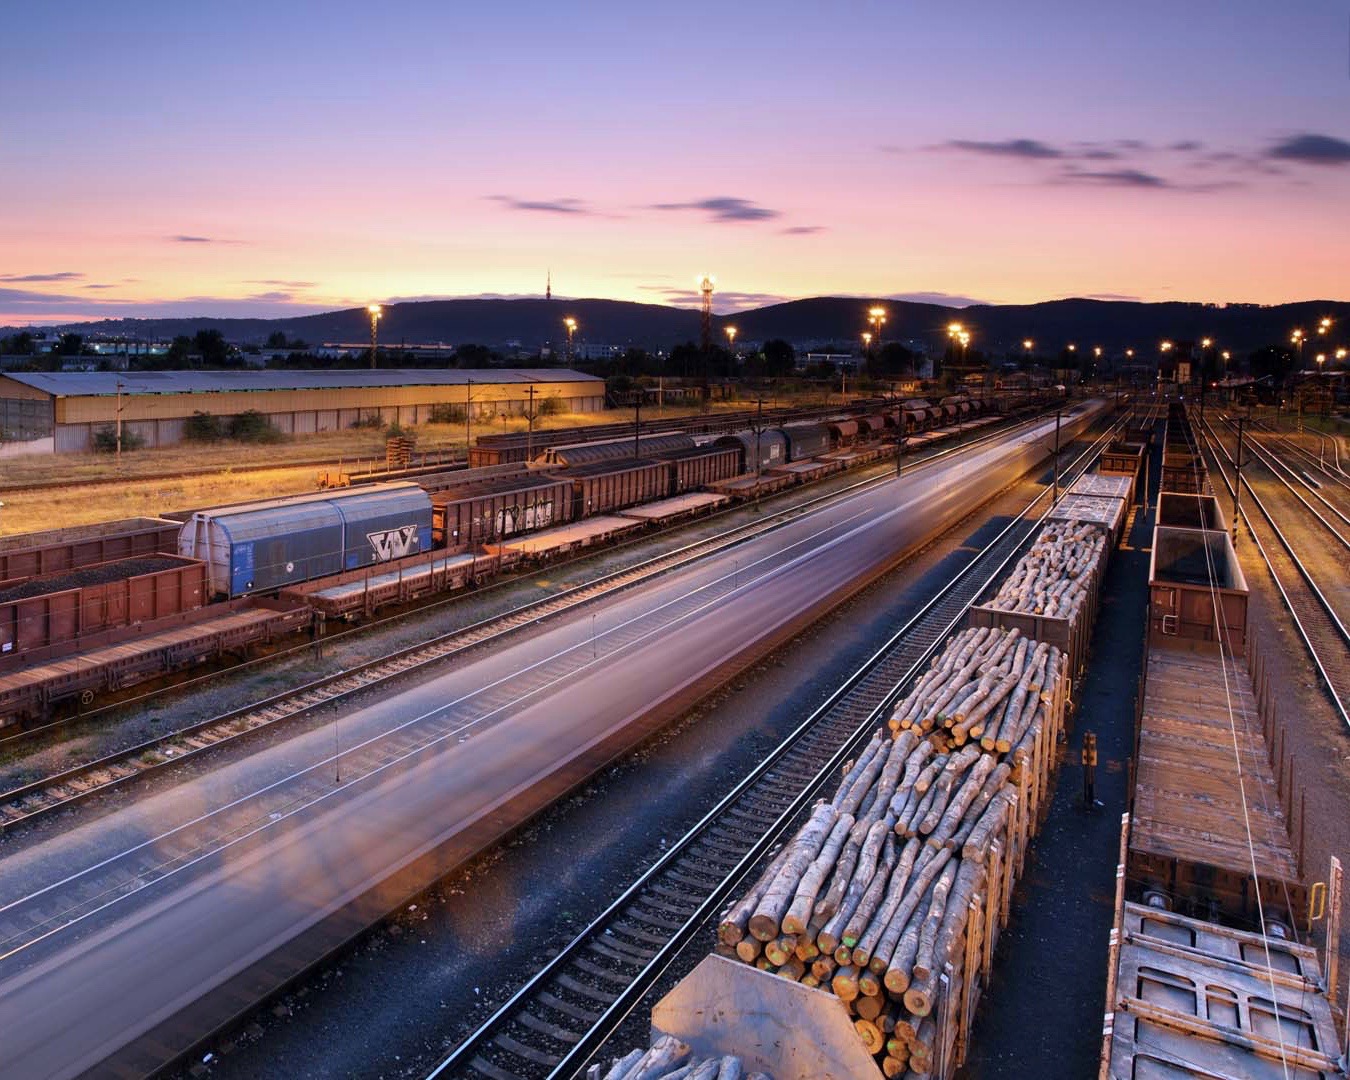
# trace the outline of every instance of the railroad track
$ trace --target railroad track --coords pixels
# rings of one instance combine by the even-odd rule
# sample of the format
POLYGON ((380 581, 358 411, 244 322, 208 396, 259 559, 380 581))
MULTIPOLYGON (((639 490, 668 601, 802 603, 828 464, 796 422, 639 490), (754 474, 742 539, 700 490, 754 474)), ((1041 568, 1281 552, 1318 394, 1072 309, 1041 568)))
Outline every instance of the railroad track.
MULTIPOLYGON (((1247 498, 1243 500, 1240 515, 1269 570, 1301 640, 1309 654, 1335 711, 1345 725, 1350 728, 1350 633, 1289 539, 1290 520, 1279 526, 1265 502, 1244 478, 1247 498), (1253 515, 1249 509, 1254 503, 1259 513, 1253 515)), ((1234 458, 1207 421, 1198 434, 1204 449, 1214 463, 1215 472, 1231 497, 1234 491, 1234 458)))
MULTIPOLYGON (((795 518, 892 478, 888 472, 796 504, 768 518, 747 523, 511 611, 394 652, 240 708, 193 723, 116 752, 0 793, 0 835, 60 810, 166 770, 230 743, 237 743, 481 645, 503 639, 523 629, 631 587, 777 529, 795 518)), ((912 465, 927 465, 983 441, 1009 434, 1015 427, 937 451, 912 465)))
MULTIPOLYGON (((1045 513, 1032 514, 1049 496, 1043 491, 819 708, 594 921, 435 1068, 428 1079, 522 1080, 546 1075, 551 1080, 574 1077, 582 1069, 705 924, 718 913, 740 883, 793 826, 812 799, 884 719, 888 707, 957 626, 966 611, 1029 543, 1045 513)), ((1084 472, 1119 428, 1116 424, 1075 458, 1066 474, 1068 482, 1084 472)))
POLYGON ((1253 430, 1253 443, 1274 458, 1282 469, 1315 495, 1342 523, 1350 525, 1350 478, 1340 472, 1334 461, 1329 466, 1324 458, 1320 459, 1288 437, 1263 425, 1253 430), (1280 456, 1281 452, 1289 457, 1289 461, 1280 456), (1274 450, 1270 444, 1279 448, 1274 450), (1291 459, 1297 467, 1290 464, 1291 459))
MULTIPOLYGON (((155 702, 203 690, 227 677, 261 666, 272 664, 313 652, 313 642, 286 648, 212 672, 191 677, 84 712, 0 735, 0 753, 46 738, 70 728, 95 723, 123 710, 151 707, 155 702)), ((464 593, 457 592, 418 602, 408 609, 343 630, 323 634, 321 645, 338 644, 379 631, 463 601, 464 593)), ((977 435, 964 442, 959 442, 941 445, 907 457, 907 467, 917 467, 960 451, 1016 432, 1042 419, 1044 414, 1036 413, 977 435)), ((602 551, 610 554, 689 527, 689 522, 680 522, 607 545, 602 551)), ((856 484, 773 511, 780 516, 813 508, 821 498, 834 498, 856 489, 856 484)), ((535 567, 525 571, 498 577, 478 592, 509 587, 535 574, 535 567)), ((548 564, 555 569, 596 557, 597 551, 584 551, 580 554, 548 564)), ((702 516, 705 523, 745 508, 741 504, 734 504, 702 516)), ((856 482, 862 484, 875 482, 881 475, 856 482)))

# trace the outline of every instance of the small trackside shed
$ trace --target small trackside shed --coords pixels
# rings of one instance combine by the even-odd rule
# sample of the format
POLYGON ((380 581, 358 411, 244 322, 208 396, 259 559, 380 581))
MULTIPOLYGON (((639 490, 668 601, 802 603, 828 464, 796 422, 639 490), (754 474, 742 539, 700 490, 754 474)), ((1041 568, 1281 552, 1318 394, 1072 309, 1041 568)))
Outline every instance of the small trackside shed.
POLYGON ((261 412, 279 431, 293 436, 350 428, 359 420, 375 419, 409 426, 429 422, 434 409, 467 408, 476 416, 526 413, 532 390, 535 403, 556 398, 570 412, 595 412, 604 408, 604 380, 568 369, 535 369, 357 369, 11 373, 0 374, 0 439, 26 442, 33 451, 82 452, 91 449, 93 434, 116 423, 120 404, 123 429, 153 448, 182 442, 186 420, 198 411, 228 418, 250 411, 261 412))
POLYGON ((406 557, 431 548, 432 510, 429 495, 416 484, 403 482, 370 485, 338 492, 269 500, 195 512, 183 525, 179 538, 179 554, 207 562, 209 587, 214 595, 232 597, 264 593, 289 585, 406 557))

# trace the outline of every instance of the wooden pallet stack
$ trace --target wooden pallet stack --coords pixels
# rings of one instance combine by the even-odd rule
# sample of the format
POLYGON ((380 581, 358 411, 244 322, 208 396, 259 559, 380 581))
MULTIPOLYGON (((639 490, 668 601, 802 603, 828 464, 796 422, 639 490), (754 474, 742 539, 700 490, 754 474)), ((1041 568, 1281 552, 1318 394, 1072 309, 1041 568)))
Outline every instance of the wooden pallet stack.
POLYGON ((1048 790, 1066 698, 1060 650, 1025 639, 1019 632, 980 627, 958 633, 895 710, 888 728, 879 730, 845 773, 832 799, 817 803, 804 827, 781 850, 753 888, 726 912, 719 926, 719 950, 770 972, 834 993, 853 1017, 855 1028, 886 1076, 950 1074, 961 1060, 981 985, 988 975, 998 930, 1006 920, 1010 893, 1048 790))
POLYGON ((746 1073, 741 1059, 733 1055, 699 1058, 692 1053, 691 1047, 673 1036, 664 1035, 657 1038, 647 1050, 639 1048, 616 1060, 608 1068, 598 1064, 589 1067, 586 1074, 587 1080, 772 1080, 765 1073, 746 1073))

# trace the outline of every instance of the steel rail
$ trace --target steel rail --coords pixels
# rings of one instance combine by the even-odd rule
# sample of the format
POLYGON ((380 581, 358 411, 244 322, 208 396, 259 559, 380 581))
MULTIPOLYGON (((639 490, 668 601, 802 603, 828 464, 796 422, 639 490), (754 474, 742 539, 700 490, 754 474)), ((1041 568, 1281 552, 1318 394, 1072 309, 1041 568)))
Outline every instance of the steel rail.
MULTIPOLYGON (((11 746, 31 742, 64 729, 87 725, 123 710, 144 706, 150 702, 200 690, 232 675, 310 653, 318 645, 339 644, 395 626, 463 601, 467 592, 458 589, 450 595, 440 595, 411 608, 306 642, 234 664, 221 670, 193 676, 150 691, 110 703, 90 711, 0 735, 0 752, 11 746)), ((962 443, 960 427, 949 434, 957 440, 920 453, 911 460, 911 467, 918 467, 973 446, 1014 433, 1044 418, 1039 412, 987 430, 962 443)), ((686 521, 660 527, 550 564, 554 568, 571 566, 596 556, 647 543, 691 526, 686 521)), ((885 473, 771 511, 775 517, 808 511, 821 500, 833 498, 888 477, 885 473)), ((534 575, 532 569, 494 578, 491 583, 478 589, 476 595, 508 588, 534 575)), ((707 522, 745 509, 744 504, 733 504, 702 516, 698 521, 707 522)), ((508 617, 533 605, 548 602, 546 597, 508 610, 493 618, 508 617)), ((782 494, 785 499, 798 491, 782 494)))
MULTIPOLYGON (((793 521, 892 478, 889 471, 791 506, 774 516, 744 524, 525 605, 217 715, 188 724, 131 746, 0 793, 0 835, 60 810, 195 759, 228 744, 236 744, 335 703, 341 702, 475 647, 507 638, 515 633, 663 575, 679 570, 747 541, 777 531, 793 521)), ((914 465, 926 467, 983 442, 984 438, 941 449, 914 465)), ((1004 429, 985 438, 1005 437, 1012 429, 1004 429)))
MULTIPOLYGON (((1336 713, 1344 724, 1350 729, 1350 672, 1345 658, 1338 664, 1333 660, 1331 665, 1340 681, 1338 686, 1313 639, 1317 631, 1304 624, 1320 613, 1334 632, 1330 637, 1340 636, 1342 645, 1350 641, 1350 636, 1257 493, 1246 484, 1250 502, 1254 502, 1260 511, 1261 518, 1271 531, 1298 574, 1314 602, 1297 605, 1275 565, 1275 560, 1254 525, 1252 515, 1244 505, 1240 514, 1269 571, 1297 633, 1311 659, 1336 713)), ((1224 462, 1232 469, 1235 460, 1206 420, 1205 448, 1214 460, 1219 477, 1230 495, 1234 493, 1234 482, 1230 480, 1224 462)))
MULTIPOLYGON (((1262 445, 1258 438, 1251 438, 1248 443, 1254 455, 1280 482, 1343 546, 1350 548, 1350 540, 1341 530, 1341 526, 1350 530, 1350 518, 1329 500, 1303 476, 1268 447, 1262 445), (1340 527, 1325 518, 1322 513, 1293 485, 1295 481, 1302 486, 1340 522, 1340 527)), ((1231 425, 1231 421, 1225 418, 1225 422, 1231 425)))
MULTIPOLYGON (((875 728, 887 709, 963 618, 966 610, 1019 554, 1049 510, 1030 521, 1030 512, 1051 494, 1041 491, 961 570, 712 809, 645 871, 584 930, 508 999, 428 1075, 428 1080, 448 1080, 452 1076, 518 1080, 522 1076, 547 1075, 549 1080, 564 1080, 577 1074, 663 974, 678 954, 783 835, 787 833, 814 796, 875 728), (579 986, 575 973, 596 970, 587 953, 624 959, 643 966, 634 976, 600 975, 601 987, 589 995, 604 1005, 581 1032, 569 1031, 560 1024, 587 1014, 558 995, 579 986), (739 816, 753 821, 758 837, 731 857, 726 823, 739 816), (658 917, 629 940, 665 940, 646 951, 624 946, 624 926, 642 922, 637 912, 655 904, 658 917), (552 1055, 521 1042, 530 1033, 544 1036, 560 1049, 552 1055), (674 925, 669 914, 682 890, 697 892, 674 925), (840 729, 828 745, 815 751, 809 741, 824 729, 840 729), (764 812, 746 813, 758 800, 761 806, 780 804, 766 821, 764 812), (484 1054, 500 1054, 516 1068, 494 1065, 484 1054), (699 880, 699 867, 724 866, 720 873, 702 870, 703 888, 690 885, 699 880), (555 1019, 544 1019, 529 1010, 540 1005, 555 1019), (805 768, 794 756, 806 756, 805 768)), ((1118 420, 1069 464, 1084 473, 1124 422, 1118 420)))

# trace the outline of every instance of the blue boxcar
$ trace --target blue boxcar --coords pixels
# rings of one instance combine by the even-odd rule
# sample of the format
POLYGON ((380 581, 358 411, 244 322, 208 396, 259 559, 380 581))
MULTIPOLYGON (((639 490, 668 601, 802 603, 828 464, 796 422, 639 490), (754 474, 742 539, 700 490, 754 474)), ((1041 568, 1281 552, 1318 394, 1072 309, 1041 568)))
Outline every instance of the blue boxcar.
POLYGON ((183 526, 179 539, 179 553, 206 560, 212 593, 230 597, 269 592, 290 585, 412 555, 431 549, 431 505, 429 495, 416 484, 404 482, 371 485, 340 492, 297 496, 198 511, 183 526))

